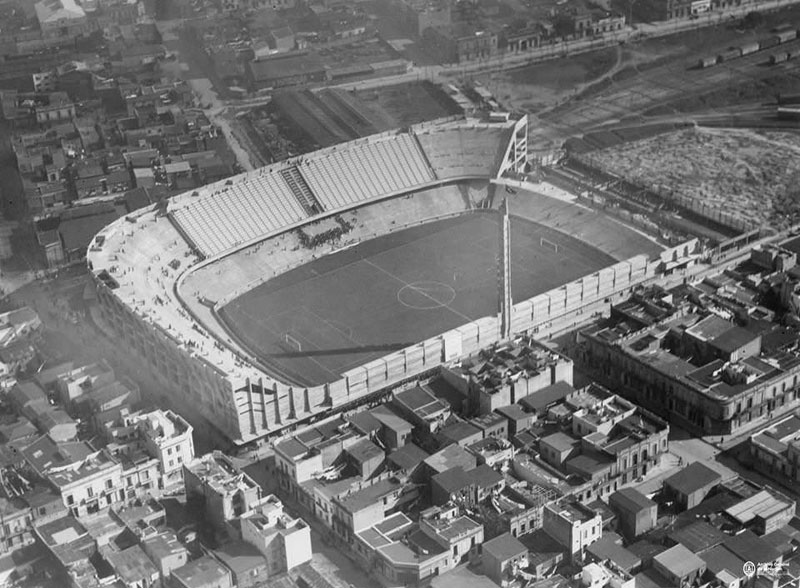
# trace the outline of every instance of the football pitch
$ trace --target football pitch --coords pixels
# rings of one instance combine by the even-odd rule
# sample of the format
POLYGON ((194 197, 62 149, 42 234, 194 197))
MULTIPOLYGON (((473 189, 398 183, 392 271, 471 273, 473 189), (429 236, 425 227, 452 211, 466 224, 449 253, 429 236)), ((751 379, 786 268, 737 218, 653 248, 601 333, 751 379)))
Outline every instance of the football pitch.
MULTIPOLYGON (((480 318, 497 313, 497 268, 499 221, 497 212, 476 212, 445 220, 440 220, 367 241, 296 268, 241 295, 219 310, 221 318, 251 352, 283 376, 301 385, 316 385, 335 380, 349 369, 480 318)), ((512 295, 519 302, 615 263, 616 259, 581 241, 528 220, 511 217, 512 270, 512 295)))

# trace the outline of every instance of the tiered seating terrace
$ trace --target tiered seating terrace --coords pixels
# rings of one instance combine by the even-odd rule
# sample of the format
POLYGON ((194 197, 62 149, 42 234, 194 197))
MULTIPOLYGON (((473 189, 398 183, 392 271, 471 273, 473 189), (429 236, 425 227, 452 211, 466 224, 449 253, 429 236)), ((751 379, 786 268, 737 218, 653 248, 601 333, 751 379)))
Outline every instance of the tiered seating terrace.
POLYGON ((320 153, 318 157, 304 161, 297 167, 325 209, 330 211, 345 208, 377 196, 391 194, 413 189, 437 179, 428 165, 419 145, 413 135, 404 133, 385 136, 378 140, 360 141, 345 144, 342 149, 333 148, 320 153))
POLYGON ((281 175, 267 172, 262 174, 249 174, 241 182, 220 188, 211 194, 200 196, 188 205, 173 211, 173 218, 199 249, 207 256, 213 256, 256 238, 292 225, 309 216, 281 175))

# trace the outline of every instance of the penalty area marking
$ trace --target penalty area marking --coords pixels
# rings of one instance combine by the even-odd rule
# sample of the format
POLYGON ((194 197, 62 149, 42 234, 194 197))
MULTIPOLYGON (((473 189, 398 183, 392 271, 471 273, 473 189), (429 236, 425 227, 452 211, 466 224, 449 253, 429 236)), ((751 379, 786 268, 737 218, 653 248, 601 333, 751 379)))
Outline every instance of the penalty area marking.
POLYGON ((403 286, 397 293, 397 299, 399 303, 408 308, 419 310, 430 310, 446 307, 456 299, 456 291, 450 286, 441 282, 435 281, 417 281, 403 286))

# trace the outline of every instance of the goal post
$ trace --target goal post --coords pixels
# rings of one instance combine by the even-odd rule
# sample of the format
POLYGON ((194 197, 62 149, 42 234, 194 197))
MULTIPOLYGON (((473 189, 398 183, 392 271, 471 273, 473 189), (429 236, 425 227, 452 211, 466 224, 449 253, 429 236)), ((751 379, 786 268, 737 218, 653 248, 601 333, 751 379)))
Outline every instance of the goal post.
POLYGON ((559 249, 557 244, 543 237, 540 240, 540 247, 550 250, 554 253, 558 253, 559 249))
POLYGON ((290 332, 285 332, 283 338, 285 343, 290 347, 294 349, 299 352, 303 351, 302 350, 302 345, 300 341, 296 338, 292 336, 290 332))

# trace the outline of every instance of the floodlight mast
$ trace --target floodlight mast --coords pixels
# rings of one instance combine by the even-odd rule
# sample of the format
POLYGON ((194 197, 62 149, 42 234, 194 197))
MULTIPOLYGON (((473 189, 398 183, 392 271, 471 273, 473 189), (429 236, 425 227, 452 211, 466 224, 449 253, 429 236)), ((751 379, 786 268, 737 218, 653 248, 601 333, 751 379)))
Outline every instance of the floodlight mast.
POLYGON ((504 197, 499 210, 500 218, 498 269, 498 297, 500 328, 500 339, 504 341, 511 338, 511 323, 513 307, 511 291, 511 256, 510 233, 510 221, 508 203, 508 198, 504 197))

